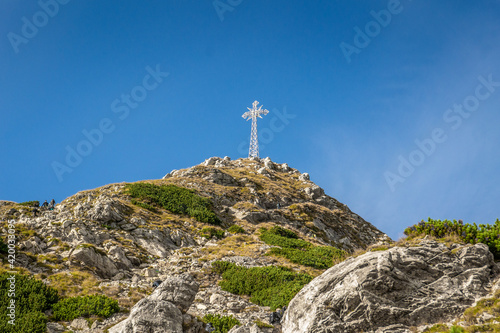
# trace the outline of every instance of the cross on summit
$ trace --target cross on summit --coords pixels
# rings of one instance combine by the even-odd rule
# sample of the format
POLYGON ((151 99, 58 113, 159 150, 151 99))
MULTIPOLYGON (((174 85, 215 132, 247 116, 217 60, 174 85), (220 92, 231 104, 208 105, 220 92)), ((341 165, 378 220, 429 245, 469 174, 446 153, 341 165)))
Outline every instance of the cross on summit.
POLYGON ((251 108, 246 107, 249 111, 245 112, 242 116, 244 119, 248 120, 252 119, 251 134, 249 153, 249 158, 254 157, 259 158, 258 137, 257 132, 257 117, 262 119, 262 115, 267 115, 269 111, 266 109, 262 110, 262 105, 257 108, 257 106, 259 103, 258 101, 254 101, 251 108))

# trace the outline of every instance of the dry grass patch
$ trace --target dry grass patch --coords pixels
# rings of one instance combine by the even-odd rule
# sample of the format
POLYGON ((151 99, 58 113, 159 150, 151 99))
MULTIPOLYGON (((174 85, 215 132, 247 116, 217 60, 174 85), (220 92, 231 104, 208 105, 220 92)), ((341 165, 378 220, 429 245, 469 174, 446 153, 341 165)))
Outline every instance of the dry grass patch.
POLYGON ((309 276, 315 277, 320 275, 326 271, 326 269, 317 269, 312 267, 304 266, 297 264, 293 263, 287 259, 286 258, 273 255, 268 255, 269 258, 272 258, 275 263, 273 263, 273 265, 286 267, 291 269, 296 272, 311 275, 309 276))
POLYGON ((255 212, 264 211, 255 205, 247 201, 241 201, 232 206, 235 209, 239 209, 239 210, 243 209, 251 212, 255 212))
POLYGON ((98 279, 92 274, 88 272, 80 271, 68 271, 49 275, 47 279, 50 283, 49 285, 54 288, 58 291, 60 296, 65 297, 72 297, 76 296, 87 295, 100 292, 98 279))
POLYGON ((151 290, 140 288, 131 288, 128 293, 127 297, 122 297, 118 299, 119 306, 128 309, 132 308, 137 302, 144 298, 151 293, 151 290))
POLYGON ((220 259, 227 256, 238 256, 259 257, 263 255, 265 251, 261 250, 263 243, 259 241, 254 237, 250 235, 237 234, 232 236, 227 237, 217 242, 218 246, 214 246, 205 248, 200 252, 203 256, 199 260, 206 261, 220 259))
POLYGON ((12 270, 9 265, 6 261, 2 261, 2 262, 0 265, 0 274, 1 274, 8 271, 13 271, 23 275, 32 275, 32 274, 28 269, 21 267, 14 267, 12 270))
POLYGON ((448 248, 453 244, 467 245, 472 246, 471 244, 468 244, 461 240, 457 235, 453 234, 454 235, 446 235, 445 237, 439 238, 433 236, 427 235, 422 235, 403 238, 394 243, 391 247, 405 247, 420 246, 420 242, 425 239, 426 240, 430 240, 445 244, 448 248))

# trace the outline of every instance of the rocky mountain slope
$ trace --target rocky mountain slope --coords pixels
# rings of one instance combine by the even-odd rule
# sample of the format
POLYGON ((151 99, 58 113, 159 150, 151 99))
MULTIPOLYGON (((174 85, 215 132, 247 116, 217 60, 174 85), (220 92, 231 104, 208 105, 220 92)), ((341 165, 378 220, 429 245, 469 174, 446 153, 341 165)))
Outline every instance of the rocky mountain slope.
MULTIPOLYGON (((396 245, 384 234, 344 205, 328 195, 309 179, 309 175, 269 159, 237 159, 213 157, 194 167, 172 171, 161 179, 127 184, 112 184, 75 194, 57 205, 53 211, 43 211, 40 216, 33 216, 31 207, 13 202, 0 201, 0 219, 4 235, 7 231, 7 222, 14 220, 17 240, 16 268, 23 273, 33 275, 58 291, 62 297, 92 294, 106 295, 117 300, 122 311, 108 318, 76 319, 72 321, 50 321, 47 325, 49 332, 159 332, 204 333, 206 317, 230 316, 239 323, 230 333, 261 332, 418 332, 439 321, 450 322, 479 299, 495 291, 497 268, 487 248, 480 246, 444 245, 428 240, 415 244, 396 245), (269 322, 270 312, 292 300, 281 322, 269 322), (258 291, 252 285, 269 284, 258 291), (158 280, 162 282, 155 290, 151 285, 158 280)), ((9 270, 3 257, 2 271, 9 270)))
MULTIPOLYGON (((163 179, 146 181, 155 185, 172 185, 193 190, 197 195, 209 199, 213 210, 221 222, 219 226, 213 227, 185 214, 175 214, 159 206, 150 210, 146 202, 139 202, 130 196, 124 183, 107 185, 96 189, 80 192, 64 200, 52 211, 44 211, 39 217, 34 217, 29 207, 11 202, 1 202, 0 215, 4 228, 8 220, 15 220, 18 239, 17 267, 42 279, 46 284, 56 287, 63 296, 97 293, 103 293, 118 300, 121 308, 129 308, 152 291, 151 285, 154 280, 163 280, 172 275, 191 273, 200 285, 194 304, 188 313, 193 318, 210 313, 233 314, 243 324, 258 321, 267 322, 270 309, 252 303, 247 298, 223 291, 216 283, 221 277, 210 272, 211 264, 215 259, 224 259, 249 267, 258 266, 283 265, 296 271, 318 276, 323 270, 294 263, 282 257, 265 255, 272 246, 264 243, 259 237, 259 228, 278 225, 294 232, 302 239, 316 246, 333 246, 351 253, 370 245, 391 241, 388 237, 337 200, 326 195, 322 189, 310 181, 308 173, 301 173, 285 164, 274 163, 269 158, 261 160, 219 158, 213 157, 194 167, 170 172, 163 179), (222 237, 208 237, 201 232, 210 228, 222 231, 222 237), (243 233, 233 234, 226 230, 234 224, 242 228, 243 233)), ((94 325, 94 329, 103 329, 111 324, 109 320, 94 325)), ((56 332, 60 324, 53 324, 56 332)))

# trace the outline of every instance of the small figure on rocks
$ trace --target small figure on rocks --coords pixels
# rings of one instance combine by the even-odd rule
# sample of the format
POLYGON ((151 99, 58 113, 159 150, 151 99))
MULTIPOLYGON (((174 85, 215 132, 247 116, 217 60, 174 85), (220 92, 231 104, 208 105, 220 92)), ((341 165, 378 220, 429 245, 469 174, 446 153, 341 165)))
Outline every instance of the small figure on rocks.
POLYGON ((214 332, 215 330, 214 325, 213 327, 212 323, 207 323, 206 327, 205 328, 206 331, 209 332, 214 332))
POLYGON ((277 205, 277 209, 280 209, 280 203, 278 201, 277 205))
POLYGON ((47 200, 45 200, 41 207, 44 209, 48 209, 47 208, 49 204, 48 204, 47 200))
POLYGON ((55 201, 53 198, 50 202, 49 207, 48 205, 49 209, 49 210, 53 210, 55 206, 55 201))
POLYGON ((154 289, 159 286, 162 282, 161 280, 157 280, 153 282, 152 286, 154 289))

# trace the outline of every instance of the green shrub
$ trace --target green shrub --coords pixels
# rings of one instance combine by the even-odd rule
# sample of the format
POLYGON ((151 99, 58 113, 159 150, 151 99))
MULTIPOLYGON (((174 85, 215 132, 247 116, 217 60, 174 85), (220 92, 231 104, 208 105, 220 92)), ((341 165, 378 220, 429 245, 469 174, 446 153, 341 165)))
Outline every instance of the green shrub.
POLYGON ((233 225, 227 229, 227 231, 233 234, 241 233, 244 234, 245 232, 245 230, 240 226, 235 224, 233 225))
POLYGON ((259 229, 261 232, 260 239, 266 243, 270 245, 274 245, 289 248, 294 248, 299 249, 306 248, 311 246, 311 244, 307 242, 297 238, 297 235, 291 231, 277 226, 276 226, 268 230, 264 228, 259 229), (283 231, 286 230, 286 232, 283 231))
POLYGON ((334 259, 342 260, 347 256, 346 252, 333 247, 326 247, 315 246, 305 249, 283 248, 273 248, 267 253, 270 254, 284 257, 292 262, 298 264, 312 267, 320 269, 326 269, 332 266, 334 259))
POLYGON ((297 234, 290 230, 283 228, 279 226, 273 226, 269 231, 269 233, 287 238, 295 239, 299 239, 298 238, 297 234))
POLYGON ((409 238, 422 235, 430 235, 439 238, 447 236, 456 236, 465 243, 473 244, 480 243, 486 244, 497 259, 500 258, 500 220, 497 219, 493 225, 488 225, 482 224, 476 225, 476 223, 470 224, 464 224, 462 220, 456 221, 442 220, 434 220, 429 217, 427 222, 422 221, 412 226, 407 228, 404 232, 409 238))
POLYGON ((22 332, 45 333, 47 318, 43 312, 51 308, 58 300, 58 295, 55 289, 47 286, 41 281, 30 276, 18 274, 10 274, 6 272, 0 275, 0 304, 2 304, 0 311, 0 332, 22 332), (7 306, 12 298, 15 302, 15 326, 8 324, 9 319, 7 306), (11 283, 8 278, 15 277, 15 294, 13 297, 9 296, 11 283))
POLYGON ((119 307, 118 302, 104 295, 90 295, 88 296, 84 296, 72 297, 64 299, 55 304, 53 308, 54 314, 54 318, 57 320, 61 320, 70 321, 79 317, 88 317, 95 315, 106 318, 119 311, 119 307))
POLYGON ((454 326, 453 325, 450 329, 449 333, 464 333, 465 331, 462 327, 454 326))
POLYGON ((37 206, 39 206, 39 201, 29 201, 25 202, 19 203, 19 205, 32 207, 36 205, 37 206))
POLYGON ((204 238, 210 239, 213 237, 217 237, 215 238, 220 239, 224 238, 224 236, 225 232, 223 230, 211 227, 204 227, 206 228, 202 228, 200 232, 201 236, 206 237, 204 238))
POLYGON ((0 254, 7 254, 8 252, 8 246, 2 239, 1 237, 0 240, 0 254))
POLYGON ((290 269, 279 266, 255 267, 249 268, 238 266, 232 263, 221 261, 216 261, 212 265, 215 272, 222 275, 223 280, 218 283, 223 290, 240 295, 249 295, 251 301, 259 305, 266 306, 270 306, 273 310, 287 305, 300 289, 312 280, 312 277, 306 274, 295 273, 290 269))
MULTIPOLYGON (((16 319, 16 326, 18 326, 19 332, 36 332, 45 333, 47 329, 46 326, 48 320, 45 314, 41 312, 37 311, 27 313, 21 320, 16 319)), ((6 330, 1 332, 7 332, 6 330)))
POLYGON ((234 267, 235 266, 233 263, 226 261, 216 261, 212 263, 212 268, 214 272, 220 275, 221 275, 226 271, 234 267))
POLYGON ((272 245, 279 246, 282 248, 273 248, 269 250, 268 255, 274 255, 283 257, 295 263, 320 269, 325 269, 331 267, 334 259, 344 259, 348 254, 344 251, 334 247, 322 246, 315 246, 308 242, 297 238, 298 236, 291 231, 277 226, 275 226, 268 230, 264 228, 259 229, 261 232, 260 239, 266 243, 272 245))
POLYGON ((205 323, 212 323, 212 324, 215 329, 216 330, 212 333, 227 333, 233 326, 237 325, 241 325, 241 323, 235 318, 231 315, 232 316, 222 316, 217 314, 213 315, 211 314, 207 314, 201 319, 205 323))
POLYGON ((261 320, 257 319, 255 322, 256 325, 260 328, 274 328, 274 326, 267 323, 262 322, 261 320))
MULTIPOLYGON (((212 205, 209 199, 200 196, 196 194, 191 190, 173 185, 157 185, 146 183, 134 183, 125 185, 129 194, 133 198, 141 200, 144 208, 149 209, 155 205, 162 207, 175 214, 186 214, 196 219, 201 222, 218 225, 222 222, 212 210, 212 205)), ((136 204, 140 201, 135 200, 136 204)))
POLYGON ((154 206, 132 199, 131 202, 133 204, 140 207, 153 212, 156 213, 158 213, 158 211, 154 206))

